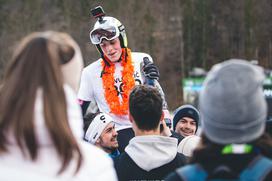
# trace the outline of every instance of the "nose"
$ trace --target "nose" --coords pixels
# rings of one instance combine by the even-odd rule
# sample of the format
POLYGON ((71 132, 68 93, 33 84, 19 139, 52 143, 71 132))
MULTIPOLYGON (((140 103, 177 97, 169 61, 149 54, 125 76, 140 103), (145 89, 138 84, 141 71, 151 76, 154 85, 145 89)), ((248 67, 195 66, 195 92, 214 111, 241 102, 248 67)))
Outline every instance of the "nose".
POLYGON ((118 133, 114 128, 113 132, 113 136, 117 136, 118 134, 118 133))
POLYGON ((113 47, 110 43, 109 45, 107 45, 106 49, 107 53, 111 53, 112 49, 113 51, 113 47))
POLYGON ((187 122, 185 125, 185 127, 191 129, 192 125, 191 124, 187 122))

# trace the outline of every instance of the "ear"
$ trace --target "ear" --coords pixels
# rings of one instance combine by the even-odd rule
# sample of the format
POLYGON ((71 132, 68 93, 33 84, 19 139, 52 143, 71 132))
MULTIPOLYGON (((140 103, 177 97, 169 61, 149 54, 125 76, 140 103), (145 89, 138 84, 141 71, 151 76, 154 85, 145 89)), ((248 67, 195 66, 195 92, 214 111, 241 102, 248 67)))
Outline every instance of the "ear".
POLYGON ((134 121, 134 119, 130 112, 129 113, 129 119, 132 124, 134 121))
POLYGON ((164 111, 162 111, 162 114, 160 119, 160 123, 162 123, 164 119, 164 111))
POLYGON ((136 136, 137 134, 137 132, 138 128, 133 117, 129 111, 128 116, 129 114, 129 119, 132 124, 132 128, 136 136))
POLYGON ((100 136, 95 143, 95 145, 100 145, 101 141, 100 136))

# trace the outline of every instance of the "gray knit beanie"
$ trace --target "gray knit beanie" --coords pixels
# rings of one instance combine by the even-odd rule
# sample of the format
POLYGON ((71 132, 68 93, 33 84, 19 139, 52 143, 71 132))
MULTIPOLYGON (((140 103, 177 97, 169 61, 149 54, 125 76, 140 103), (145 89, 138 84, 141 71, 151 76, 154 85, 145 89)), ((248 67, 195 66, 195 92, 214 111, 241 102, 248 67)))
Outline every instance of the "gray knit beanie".
POLYGON ((232 59, 219 64, 215 65, 208 74, 204 83, 204 87, 200 94, 199 103, 200 112, 202 117, 202 130, 210 141, 220 144, 243 143, 247 143, 256 139, 262 135, 264 131, 267 111, 267 107, 262 87, 265 76, 261 67, 251 64, 244 60, 232 59))

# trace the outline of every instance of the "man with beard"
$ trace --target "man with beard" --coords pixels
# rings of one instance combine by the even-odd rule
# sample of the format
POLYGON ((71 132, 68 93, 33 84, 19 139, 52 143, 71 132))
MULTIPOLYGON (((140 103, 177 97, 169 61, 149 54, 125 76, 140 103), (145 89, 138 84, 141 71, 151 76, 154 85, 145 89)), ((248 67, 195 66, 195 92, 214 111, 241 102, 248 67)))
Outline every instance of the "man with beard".
POLYGON ((190 105, 184 105, 180 107, 175 111, 173 121, 173 127, 174 131, 184 137, 197 134, 196 133, 198 128, 199 117, 199 112, 194 106, 190 105))
POLYGON ((94 114, 92 113, 87 114, 84 118, 84 122, 85 140, 99 147, 109 154, 109 156, 113 158, 119 155, 120 153, 118 150, 118 144, 117 137, 118 133, 115 129, 115 125, 114 121, 108 114, 99 112, 94 114))

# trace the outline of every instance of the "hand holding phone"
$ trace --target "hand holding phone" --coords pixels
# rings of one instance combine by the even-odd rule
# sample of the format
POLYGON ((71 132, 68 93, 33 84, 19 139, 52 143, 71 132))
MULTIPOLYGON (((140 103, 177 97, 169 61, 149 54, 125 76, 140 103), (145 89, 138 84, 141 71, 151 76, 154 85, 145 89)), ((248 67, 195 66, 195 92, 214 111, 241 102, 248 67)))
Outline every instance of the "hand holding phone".
POLYGON ((167 125, 165 121, 165 119, 163 119, 160 124, 160 134, 163 136, 171 136, 172 134, 170 129, 167 125))

